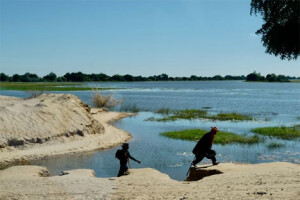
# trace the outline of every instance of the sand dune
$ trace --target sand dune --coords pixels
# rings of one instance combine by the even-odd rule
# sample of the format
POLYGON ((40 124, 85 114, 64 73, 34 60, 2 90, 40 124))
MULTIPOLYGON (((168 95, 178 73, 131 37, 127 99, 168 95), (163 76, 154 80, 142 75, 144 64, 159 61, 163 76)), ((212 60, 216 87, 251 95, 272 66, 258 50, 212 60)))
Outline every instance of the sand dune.
POLYGON ((92 109, 77 97, 69 94, 43 94, 35 98, 22 99, 4 96, 0 96, 0 165, 4 166, 15 162, 62 154, 80 152, 108 148, 119 144, 130 139, 130 134, 114 127, 107 122, 127 116, 130 114, 123 113, 107 112, 100 109, 92 109))
POLYGON ((129 175, 118 178, 95 178, 93 170, 82 169, 67 171, 69 174, 62 176, 53 176, 48 177, 47 169, 39 166, 16 166, 0 171, 0 199, 111 199, 115 200, 120 199, 128 200, 137 199, 191 199, 195 200, 202 199, 218 199, 222 200, 253 199, 296 200, 300 199, 300 165, 282 162, 250 165, 227 163, 223 163, 218 166, 213 166, 203 169, 197 173, 201 173, 207 170, 219 170, 221 174, 209 176, 199 180, 190 182, 172 180, 167 175, 150 168, 142 169, 132 169, 129 175))

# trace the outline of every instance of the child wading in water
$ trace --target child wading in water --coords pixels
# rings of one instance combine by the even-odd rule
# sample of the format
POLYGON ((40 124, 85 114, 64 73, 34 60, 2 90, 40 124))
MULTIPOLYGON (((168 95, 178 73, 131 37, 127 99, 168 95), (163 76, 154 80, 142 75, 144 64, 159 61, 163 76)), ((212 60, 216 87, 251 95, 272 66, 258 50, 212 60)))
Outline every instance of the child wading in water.
POLYGON ((119 159, 120 161, 120 169, 118 174, 118 178, 119 177, 126 174, 126 173, 128 169, 127 163, 129 162, 129 158, 139 163, 140 164, 141 162, 137 160, 133 157, 130 154, 128 150, 129 149, 129 145, 128 143, 124 143, 122 146, 122 149, 117 150, 116 155, 115 153, 115 157, 119 159))

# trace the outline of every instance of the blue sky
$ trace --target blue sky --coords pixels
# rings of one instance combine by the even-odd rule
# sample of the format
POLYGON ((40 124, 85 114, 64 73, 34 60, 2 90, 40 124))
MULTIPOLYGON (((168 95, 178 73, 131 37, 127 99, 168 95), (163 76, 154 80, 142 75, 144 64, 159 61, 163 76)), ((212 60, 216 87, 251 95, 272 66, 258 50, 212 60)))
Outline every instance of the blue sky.
POLYGON ((74 72, 81 71, 85 73, 127 74, 148 76, 166 73, 171 76, 186 76, 195 75, 202 76, 225 75, 246 75, 256 70, 264 75, 271 73, 300 76, 300 61, 283 61, 279 58, 265 53, 259 37, 253 33, 262 25, 261 16, 250 16, 250 0, 0 0, 0 71, 9 74, 31 72, 43 76, 52 71, 61 76, 67 72, 74 72))

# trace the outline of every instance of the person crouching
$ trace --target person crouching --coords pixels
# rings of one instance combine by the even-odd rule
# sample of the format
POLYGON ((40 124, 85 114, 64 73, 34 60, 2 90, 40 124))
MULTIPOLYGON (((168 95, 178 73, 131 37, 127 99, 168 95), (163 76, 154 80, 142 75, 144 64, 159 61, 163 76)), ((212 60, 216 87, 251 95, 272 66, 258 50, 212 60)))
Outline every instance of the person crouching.
POLYGON ((215 165, 219 164, 216 160, 216 153, 215 151, 211 149, 213 143, 214 137, 219 130, 218 131, 217 127, 212 127, 210 132, 206 133, 198 142, 192 151, 194 155, 195 153, 195 158, 192 163, 193 166, 196 166, 197 163, 201 162, 204 157, 205 157, 212 160, 212 164, 215 165))

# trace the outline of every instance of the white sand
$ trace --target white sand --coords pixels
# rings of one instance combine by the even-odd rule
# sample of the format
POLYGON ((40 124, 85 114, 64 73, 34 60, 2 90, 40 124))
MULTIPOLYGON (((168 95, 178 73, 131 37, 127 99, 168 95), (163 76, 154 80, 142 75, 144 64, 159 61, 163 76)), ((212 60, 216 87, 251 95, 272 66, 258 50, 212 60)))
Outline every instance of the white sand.
POLYGON ((131 115, 125 113, 107 112, 100 109, 92 109, 77 97, 69 94, 44 94, 36 98, 26 99, 21 99, 12 97, 0 96, 0 165, 4 166, 16 162, 69 153, 83 152, 98 149, 103 149, 112 147, 124 142, 131 138, 130 134, 111 125, 107 122, 131 115), (21 144, 16 146, 15 144, 21 144))
POLYGON ((0 171, 0 199, 117 199, 124 199, 128 200, 137 199, 207 199, 234 200, 241 199, 246 200, 251 199, 296 200, 300 200, 300 166, 295 164, 280 162, 269 163, 250 165, 226 163, 221 163, 220 165, 206 168, 197 173, 209 170, 217 170, 223 173, 221 174, 209 176, 197 181, 189 182, 171 180, 168 176, 150 168, 142 169, 132 169, 130 175, 125 176, 118 178, 96 178, 92 170, 85 169, 71 170, 68 175, 48 177, 42 177, 43 174, 46 175, 47 169, 36 166, 16 166, 0 171))

